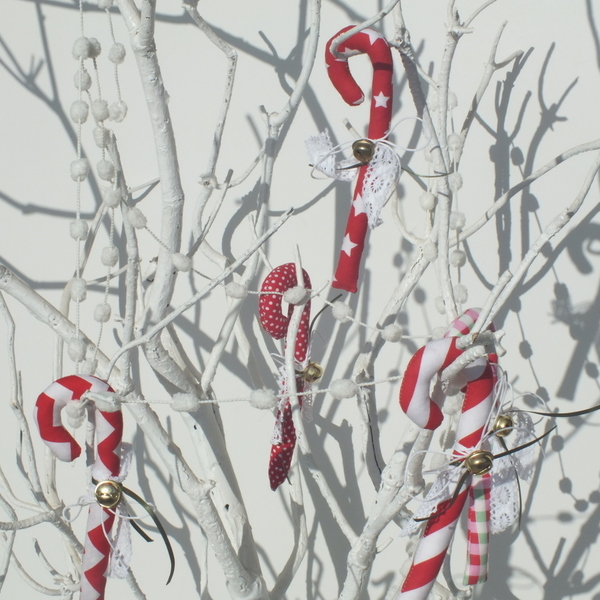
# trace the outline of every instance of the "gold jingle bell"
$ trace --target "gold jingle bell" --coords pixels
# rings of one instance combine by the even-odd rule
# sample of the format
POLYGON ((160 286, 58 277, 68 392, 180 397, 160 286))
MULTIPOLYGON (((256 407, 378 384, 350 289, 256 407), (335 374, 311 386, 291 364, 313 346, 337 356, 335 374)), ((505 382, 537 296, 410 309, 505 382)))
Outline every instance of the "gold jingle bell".
POLYGON ((469 454, 463 463, 465 467, 471 474, 479 476, 486 474, 491 470, 493 463, 493 456, 490 452, 483 450, 476 450, 469 454))
POLYGON ((370 162, 373 158, 375 151, 375 143, 368 139, 361 139, 356 141, 352 145, 352 149, 354 157, 361 163, 366 164, 370 162))
POLYGON ((117 482, 108 480, 106 481, 102 481, 97 484, 94 492, 94 496, 97 503, 104 508, 113 508, 118 505, 121 500, 122 494, 122 490, 121 485, 117 482))
POLYGON ((322 377, 323 373, 323 367, 315 362, 311 362, 305 367, 301 373, 303 380, 309 383, 313 383, 317 381, 322 377))
POLYGON ((499 437, 507 437, 511 433, 514 426, 513 419, 509 415, 505 414, 500 414, 497 418, 493 428, 494 433, 499 437))

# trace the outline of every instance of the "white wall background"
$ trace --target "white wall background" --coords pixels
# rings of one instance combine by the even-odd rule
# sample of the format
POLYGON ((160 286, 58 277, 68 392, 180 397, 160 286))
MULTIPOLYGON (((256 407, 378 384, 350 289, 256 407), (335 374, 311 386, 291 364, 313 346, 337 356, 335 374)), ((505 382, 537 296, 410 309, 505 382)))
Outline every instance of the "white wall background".
MULTIPOLYGON (((514 186, 527 166, 535 170, 562 151, 598 137, 600 84, 600 7, 593 1, 499 0, 476 19, 473 32, 460 42, 450 82, 458 100, 453 123, 462 123, 483 72, 491 43, 502 22, 508 21, 497 55, 500 59, 521 48, 527 57, 504 105, 498 106, 508 69, 497 72, 485 96, 463 157, 459 206, 471 224, 492 202, 502 181, 514 186), (499 130, 513 139, 496 141, 486 129, 499 130), (527 163, 510 163, 520 150, 527 163)), ((74 3, 3 0, 0 24, 0 260, 56 306, 75 266, 75 248, 67 230, 75 208, 75 187, 68 173, 75 148, 55 110, 59 104, 66 113, 77 94, 72 82, 78 63, 71 56, 72 43, 79 35, 79 16, 74 3), (49 103, 10 75, 18 66, 53 103, 49 103)), ((536 284, 519 288, 496 323, 506 330, 504 366, 516 391, 546 393, 551 407, 572 411, 598 403, 598 356, 600 224, 597 219, 598 187, 595 183, 579 214, 535 263, 525 279, 536 284)), ((490 582, 476 593, 481 599, 600 599, 599 549, 596 542, 600 520, 598 415, 559 421, 559 433, 547 447, 543 468, 527 501, 523 532, 504 533, 492 539, 490 582)), ((276 164, 271 199, 272 217, 294 205, 298 212, 267 246, 272 265, 291 261, 297 243, 314 285, 331 278, 352 192, 346 183, 314 201, 330 182, 311 179, 303 139, 328 127, 339 142, 351 141, 341 119, 347 116, 358 130, 365 130, 369 109, 346 107, 327 79, 322 53, 326 40, 342 27, 366 18, 378 9, 377 2, 324 0, 320 48, 307 93, 286 135, 276 164)), ((217 174, 221 180, 229 168, 240 175, 254 157, 266 133, 259 106, 280 111, 302 63, 297 30, 306 27, 306 2, 253 2, 202 2, 201 13, 239 53, 238 71, 217 174)), ((220 104, 226 64, 222 54, 197 30, 176 2, 158 4, 157 46, 176 136, 186 201, 190 221, 220 104)), ((153 501, 166 522, 177 556, 177 573, 169 588, 163 588, 168 568, 163 547, 134 540, 133 569, 148 598, 195 597, 204 543, 185 497, 173 487, 153 450, 147 446, 126 413, 128 440, 136 443, 136 463, 127 484, 153 501)), ((286 491, 271 493, 265 473, 273 418, 242 402, 221 405, 226 434, 269 584, 286 559, 293 542, 286 491)), ((459 276, 469 289, 469 306, 481 305, 500 272, 521 260, 524 230, 531 241, 575 196, 593 158, 589 153, 562 164, 530 189, 537 203, 518 195, 511 200, 509 230, 499 238, 493 221, 469 240, 469 262, 459 276)), ((308 435, 316 456, 347 518, 359 533, 375 495, 360 452, 358 414, 354 400, 343 404, 321 395, 308 435)), ((335 598, 343 581, 348 546, 309 479, 309 551, 287 599, 335 598)), ((399 235, 387 206, 383 225, 371 233, 360 293, 350 300, 358 318, 372 327, 416 250, 399 235)), ((152 137, 135 63, 130 53, 119 71, 122 93, 130 111, 123 123, 111 125, 117 137, 129 187, 136 187, 157 177, 152 137)), ((17 323, 17 353, 28 415, 40 392, 53 380, 53 338, 51 332, 8 296, 7 301, 17 323)), ((325 383, 348 375, 368 333, 356 325, 337 325, 328 312, 319 324, 312 355, 326 367, 325 383)), ((446 2, 404 2, 405 18, 422 66, 436 77, 444 45, 446 2)), ((228 195, 209 242, 227 255, 240 253, 251 241, 245 215, 254 208, 257 172, 228 195)), ((182 341, 201 367, 220 325, 225 296, 220 292, 178 321, 182 341)), ((399 582, 405 544, 394 523, 385 530, 366 598, 381 599, 399 582)), ((399 319, 411 336, 426 336, 446 319, 436 311, 437 279, 430 268, 399 319)), ((50 527, 43 525, 17 534, 16 552, 23 565, 46 586, 54 585, 33 548, 34 536, 59 572, 64 568, 62 544, 50 527)), ((383 457, 390 456, 408 422, 397 406, 398 383, 377 387, 383 457)), ((233 344, 213 386, 218 398, 246 397, 253 384, 233 344)), ((84 33, 99 38, 105 51, 98 61, 104 98, 116 99, 112 68, 105 55, 111 43, 106 15, 85 4, 84 33)), ((20 495, 27 496, 14 465, 18 431, 8 406, 0 408, 0 462, 20 495)), ((398 374, 422 340, 384 347, 374 374, 376 379, 398 374)), ((410 230, 421 232, 425 221, 416 184, 403 175, 400 207, 410 230)), ((82 465, 58 465, 59 489, 66 504, 76 502, 86 486, 82 465)), ((176 414, 159 404, 155 408, 193 465, 195 450, 176 414)), ((252 295, 244 311, 244 326, 260 356, 276 349, 259 331, 252 295)), ((396 118, 415 115, 397 53, 396 118)), ((167 402, 168 395, 145 366, 135 374, 147 399, 167 402)), ((11 568, 1 593, 8 598, 39 598, 11 568)), ((156 234, 159 229, 160 193, 157 187, 139 204, 156 234)), ((90 318, 103 290, 97 288, 82 306, 82 326, 95 339, 98 325, 90 318)), ((101 347, 109 356, 116 350, 120 323, 112 321, 104 331, 101 347)), ((212 598, 226 598, 218 565, 208 557, 212 598)), ((155 240, 141 232, 142 272, 158 252, 155 240)), ((203 279, 179 278, 174 305, 184 300, 203 279)), ((85 273, 90 279, 104 275, 98 251, 106 242, 106 229, 85 273)), ((83 186, 82 211, 90 219, 100 202, 90 187, 83 186)), ((367 85, 371 72, 366 60, 353 59, 357 80, 367 85)), ((93 163, 100 158, 87 123, 82 141, 93 163)), ((106 598, 129 597, 125 584, 110 580, 106 598)), ((451 568, 459 579, 464 563, 463 545, 458 541, 451 568)), ((0 344, 0 387, 8 391, 5 344, 0 344)), ((128 47, 128 34, 117 12, 112 12, 116 37, 128 47)), ((198 253, 194 267, 214 277, 219 270, 198 253)), ((409 164, 418 173, 427 172, 428 163, 417 153, 409 164)), ((462 0, 456 5, 463 17, 481 2, 462 0)), ((266 358, 259 359, 266 385, 274 387, 266 358)), ((382 30, 392 36, 394 23, 385 23, 382 30)), ((118 314, 118 299, 112 293, 113 314, 118 314)), ((190 242, 189 226, 184 232, 184 250, 190 242)), ((74 367, 65 357, 65 375, 74 367)), ((39 464, 45 467, 40 443, 39 464)))

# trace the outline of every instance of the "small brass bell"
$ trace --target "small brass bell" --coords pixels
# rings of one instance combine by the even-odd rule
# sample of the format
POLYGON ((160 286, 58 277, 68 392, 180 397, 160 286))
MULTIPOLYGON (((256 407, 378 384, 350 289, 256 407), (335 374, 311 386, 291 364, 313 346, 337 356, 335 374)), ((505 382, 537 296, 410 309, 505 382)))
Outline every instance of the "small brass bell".
POLYGON ((118 505, 121 500, 122 494, 122 490, 121 485, 117 482, 108 480, 106 481, 102 481, 97 484, 94 492, 94 496, 97 503, 104 508, 113 508, 118 505))
POLYGON ((476 450, 469 454, 463 463, 465 467, 471 474, 479 476, 486 474, 491 470, 493 463, 493 456, 490 452, 483 450, 476 450))
POLYGON ((495 434, 500 437, 507 437, 511 432, 514 426, 513 420, 510 416, 505 414, 504 415, 500 414, 497 418, 493 428, 495 434))
POLYGON ((373 158, 375 151, 375 143, 368 139, 361 139, 356 141, 352 145, 352 149, 354 157, 361 163, 366 164, 370 162, 373 158))
POLYGON ((311 362, 305 367, 301 373, 303 380, 309 383, 313 383, 317 381, 322 377, 323 373, 323 367, 315 362, 311 362))

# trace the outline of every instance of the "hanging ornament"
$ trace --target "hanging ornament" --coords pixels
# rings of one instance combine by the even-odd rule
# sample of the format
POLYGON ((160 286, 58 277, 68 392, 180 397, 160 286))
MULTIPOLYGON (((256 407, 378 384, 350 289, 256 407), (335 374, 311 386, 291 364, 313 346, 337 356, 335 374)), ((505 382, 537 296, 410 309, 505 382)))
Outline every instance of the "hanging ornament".
MULTIPOLYGON (((298 287, 295 263, 287 263, 276 268, 266 277, 262 285, 259 300, 259 317, 262 328, 275 339, 281 339, 286 336, 294 305, 306 300, 306 289, 310 288, 310 280, 308 275, 303 269, 304 290, 298 287), (282 310, 282 302, 284 298, 289 304, 287 317, 282 310)), ((296 435, 293 423, 291 404, 287 395, 288 389, 286 371, 282 369, 279 379, 279 398, 269 464, 269 478, 271 489, 276 490, 285 480, 289 471, 296 441, 296 435)), ((308 363, 308 354, 310 330, 310 300, 307 300, 303 311, 295 344, 294 355, 297 366, 296 373, 296 391, 301 393, 309 389, 310 385, 322 376, 322 367, 316 363, 308 363)), ((310 398, 299 396, 299 401, 304 415, 310 407, 310 398)))
POLYGON ((331 44, 336 37, 352 28, 347 26, 328 41, 326 48, 326 62, 330 79, 344 100, 353 107, 364 101, 363 93, 351 74, 348 65, 348 57, 366 53, 373 64, 373 77, 370 116, 367 139, 359 140, 353 144, 354 157, 360 164, 352 205, 332 286, 352 293, 357 291, 360 264, 369 221, 373 227, 379 224, 379 212, 389 196, 388 189, 378 190, 381 186, 388 188, 395 183, 396 177, 381 177, 370 165, 395 165, 397 160, 393 151, 384 144, 377 144, 376 141, 385 138, 390 130, 393 99, 393 63, 390 48, 384 37, 373 29, 368 28, 352 36, 337 47, 338 59, 331 51, 331 44), (385 159, 384 154, 394 155, 385 159))

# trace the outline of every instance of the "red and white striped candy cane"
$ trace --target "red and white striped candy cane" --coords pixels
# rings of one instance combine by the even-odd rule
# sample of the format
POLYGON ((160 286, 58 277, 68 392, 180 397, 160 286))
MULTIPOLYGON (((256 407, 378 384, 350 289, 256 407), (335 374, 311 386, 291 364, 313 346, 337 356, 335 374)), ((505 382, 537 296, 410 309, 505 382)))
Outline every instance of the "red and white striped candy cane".
MULTIPOLYGON (((288 308, 288 316, 284 315, 282 309, 283 294, 288 290, 298 285, 295 263, 287 263, 276 268, 267 276, 262 285, 259 300, 259 316, 262 327, 275 339, 280 339, 286 336, 294 305, 290 304, 288 308)), ((292 417, 291 403, 286 399, 277 410, 276 425, 281 427, 281 440, 272 444, 268 472, 271 489, 276 490, 285 480, 289 471, 296 441, 296 435, 292 417)), ((302 314, 294 352, 295 360, 304 367, 307 360, 309 338, 310 314, 310 301, 307 301, 302 314)), ((297 392, 304 392, 304 380, 300 377, 296 377, 297 392)), ((304 287, 310 288, 310 279, 307 273, 303 270, 304 287)))
MULTIPOLYGON (((354 35, 338 46, 337 50, 344 58, 337 58, 331 52, 330 47, 333 40, 352 27, 345 27, 327 42, 325 55, 329 78, 346 103, 354 106, 362 103, 364 99, 363 93, 350 72, 347 57, 366 53, 373 64, 373 79, 368 138, 372 140, 380 139, 388 134, 391 124, 393 97, 393 63, 390 48, 384 37, 373 29, 368 28, 354 35)), ((361 257, 363 252, 368 225, 368 220, 362 197, 363 181, 368 168, 367 164, 360 167, 344 238, 332 287, 356 293, 361 257)))
MULTIPOLYGON (((469 475, 462 489, 455 498, 443 501, 437 507, 433 517, 429 519, 413 557, 413 562, 402 587, 399 599, 404 600, 425 600, 435 582, 468 495, 470 499, 468 538, 469 546, 468 551, 469 557, 465 583, 474 584, 485 580, 487 573, 487 524, 489 520, 489 499, 490 477, 487 473, 482 476, 469 475), (483 520, 478 521, 483 512, 483 520)), ((453 322, 445 338, 430 342, 413 356, 406 369, 400 391, 400 405, 409 418, 422 428, 435 429, 440 425, 443 417, 440 407, 429 395, 432 378, 454 362, 465 351, 457 348, 457 336, 466 334, 473 327, 478 315, 478 309, 470 309, 453 322)), ((462 374, 467 383, 463 389, 465 395, 457 430, 457 441, 454 447, 454 454, 464 458, 481 443, 493 406, 497 356, 491 353, 487 358, 480 358, 466 367, 462 374)))
MULTIPOLYGON (((61 423, 61 411, 71 401, 78 401, 85 392, 113 392, 112 388, 104 381, 93 376, 81 375, 74 375, 61 378, 50 385, 37 399, 34 415, 41 437, 58 459, 67 462, 74 461, 81 453, 81 448, 61 423)), ((111 548, 107 535, 110 533, 115 517, 114 511, 102 508, 98 503, 90 504, 83 558, 80 600, 103 600, 111 548)), ((102 481, 118 477, 120 472, 120 451, 123 428, 122 412, 118 409, 111 412, 95 408, 96 457, 92 472, 94 479, 102 481)))

